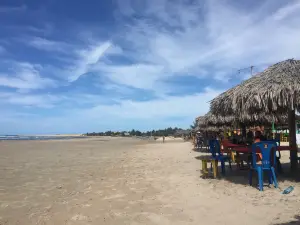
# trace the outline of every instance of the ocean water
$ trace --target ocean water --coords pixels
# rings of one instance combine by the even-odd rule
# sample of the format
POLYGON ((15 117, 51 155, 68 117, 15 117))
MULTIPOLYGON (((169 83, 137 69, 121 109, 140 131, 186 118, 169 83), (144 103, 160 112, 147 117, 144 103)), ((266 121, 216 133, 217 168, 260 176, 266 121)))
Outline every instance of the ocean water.
POLYGON ((52 136, 33 136, 27 135, 29 136, 21 135, 0 135, 0 140, 57 140, 74 139, 79 139, 86 138, 86 136, 52 136))

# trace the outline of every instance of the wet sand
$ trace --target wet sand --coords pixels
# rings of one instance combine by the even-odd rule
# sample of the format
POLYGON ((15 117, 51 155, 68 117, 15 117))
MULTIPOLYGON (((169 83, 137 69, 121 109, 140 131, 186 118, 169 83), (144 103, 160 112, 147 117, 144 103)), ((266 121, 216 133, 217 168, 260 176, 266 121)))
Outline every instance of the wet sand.
MULTIPOLYGON (((200 178, 200 161, 194 158, 201 154, 191 150, 191 144, 187 142, 170 141, 163 144, 159 142, 153 143, 127 138, 91 138, 76 140, 34 141, 0 141, 0 224, 20 224, 24 225, 41 224, 141 224, 159 224, 163 225, 174 224, 229 224, 233 225, 248 224, 279 224, 293 220, 294 216, 300 215, 300 183, 284 178, 279 181, 280 188, 285 188, 292 184, 296 189, 288 195, 282 195, 279 190, 266 187, 264 192, 259 192, 256 188, 247 186, 247 171, 236 171, 234 167, 232 172, 228 172, 225 178, 216 180, 200 178)), ((287 160, 289 156, 284 156, 282 160, 287 160)))

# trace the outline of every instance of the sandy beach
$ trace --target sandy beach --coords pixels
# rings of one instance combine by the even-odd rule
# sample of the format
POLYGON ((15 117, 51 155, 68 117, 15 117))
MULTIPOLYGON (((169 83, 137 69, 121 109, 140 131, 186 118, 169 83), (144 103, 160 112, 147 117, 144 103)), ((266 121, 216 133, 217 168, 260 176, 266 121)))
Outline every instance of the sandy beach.
MULTIPOLYGON (((164 144, 159 141, 150 143, 146 141, 128 138, 106 138, 102 137, 72 140, 38 141, 0 141, 0 224, 16 225, 53 224, 57 225, 68 224, 154 224, 166 225, 201 224, 248 225, 287 224, 299 224, 300 222, 292 223, 295 217, 300 214, 300 183, 284 177, 279 179, 280 190, 266 187, 264 192, 260 192, 256 189, 247 185, 247 171, 236 171, 235 165, 232 172, 228 171, 227 175, 220 179, 200 179, 200 161, 195 158, 203 153, 192 151, 192 143, 168 140, 164 144), (288 195, 282 195, 281 190, 291 185, 296 189, 288 195)), ((283 162, 288 160, 288 155, 283 155, 283 162)))

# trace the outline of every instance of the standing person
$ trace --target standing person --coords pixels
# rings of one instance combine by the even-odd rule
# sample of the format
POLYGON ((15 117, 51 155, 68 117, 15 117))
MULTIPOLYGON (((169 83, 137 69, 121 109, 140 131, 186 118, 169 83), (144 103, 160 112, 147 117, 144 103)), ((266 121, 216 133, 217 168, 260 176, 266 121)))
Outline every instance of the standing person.
POLYGON ((163 136, 163 144, 165 141, 165 136, 163 136))
POLYGON ((223 141, 225 137, 224 132, 224 131, 220 129, 219 132, 219 136, 221 141, 223 141))
POLYGON ((235 129, 232 136, 232 143, 234 144, 238 144, 237 135, 237 133, 235 129))

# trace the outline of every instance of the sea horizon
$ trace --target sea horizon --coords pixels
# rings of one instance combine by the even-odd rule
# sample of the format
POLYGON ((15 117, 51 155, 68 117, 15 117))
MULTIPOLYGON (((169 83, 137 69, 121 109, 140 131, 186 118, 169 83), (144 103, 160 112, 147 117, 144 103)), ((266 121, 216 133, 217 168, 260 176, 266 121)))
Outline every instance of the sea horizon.
POLYGON ((0 140, 49 140, 66 139, 84 138, 86 138, 86 136, 80 135, 72 135, 62 134, 52 135, 54 134, 44 135, 41 134, 37 135, 14 135, 10 134, 8 135, 4 135, 0 134, 0 140))

